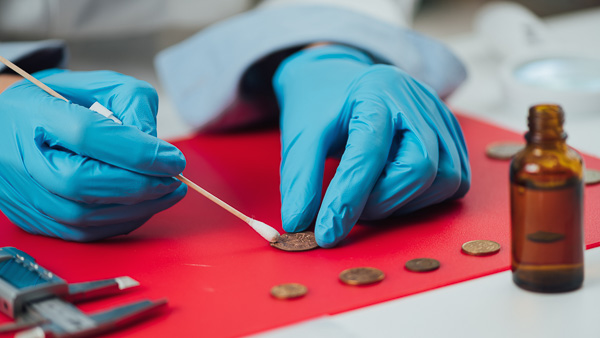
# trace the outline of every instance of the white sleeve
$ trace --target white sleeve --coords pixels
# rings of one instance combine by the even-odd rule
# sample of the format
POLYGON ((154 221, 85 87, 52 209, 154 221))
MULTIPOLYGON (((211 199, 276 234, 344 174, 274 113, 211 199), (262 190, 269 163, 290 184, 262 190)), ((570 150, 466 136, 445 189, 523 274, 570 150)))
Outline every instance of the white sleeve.
POLYGON ((400 25, 381 20, 372 15, 338 6, 297 3, 297 4, 264 6, 236 16, 205 29, 188 39, 159 53, 154 62, 162 85, 174 102, 177 109, 191 126, 207 130, 227 129, 257 123, 278 114, 276 101, 272 92, 271 78, 279 62, 292 53, 311 43, 324 41, 348 45, 369 53, 376 62, 395 65, 431 87, 443 98, 450 93, 466 78, 466 71, 461 62, 441 43, 400 25))
POLYGON ((63 38, 69 39, 113 37, 117 35, 139 35, 170 27, 197 29, 251 8, 253 0, 0 0, 0 38, 26 39, 63 38))

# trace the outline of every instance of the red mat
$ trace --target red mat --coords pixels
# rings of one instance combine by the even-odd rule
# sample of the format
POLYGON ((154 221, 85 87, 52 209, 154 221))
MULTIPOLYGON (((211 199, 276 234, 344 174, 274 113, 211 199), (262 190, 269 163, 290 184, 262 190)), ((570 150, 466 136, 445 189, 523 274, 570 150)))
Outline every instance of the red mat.
MULTIPOLYGON (((327 314, 334 314, 506 270, 509 266, 508 162, 487 159, 484 154, 485 145, 498 140, 523 140, 521 136, 466 117, 460 117, 469 148, 473 173, 472 189, 464 199, 436 206, 409 216, 372 225, 357 225, 343 245, 333 249, 322 249, 301 253, 288 253, 272 248, 246 225, 191 190, 183 201, 169 210, 157 215, 132 235, 90 244, 77 244, 26 234, 0 215, 0 246, 14 246, 29 253, 42 264, 71 283, 127 275, 141 282, 141 286, 121 295, 79 305, 86 312, 143 298, 157 299, 167 297, 170 309, 165 314, 114 333, 115 337, 148 337, 183 336, 228 337, 255 333, 327 314), (388 276, 380 284, 363 287, 345 286, 338 281, 338 273, 344 269, 358 266, 373 266, 382 269, 388 276), (461 254, 461 243, 474 239, 491 239, 503 245, 500 254, 488 257, 474 257, 461 254), (305 297, 291 301, 276 300, 268 294, 274 284, 297 281, 310 289, 305 297), (406 271, 403 266, 406 261, 417 257, 431 257, 441 261, 441 268, 435 272, 419 274, 406 271)), ((175 143, 186 155, 189 164, 184 174, 242 211, 281 230, 279 193, 278 189, 279 135, 275 130, 217 136, 202 136, 175 143)), ((588 249, 600 243, 600 210, 592 207, 600 202, 600 185, 586 188, 585 224, 588 249)), ((600 168, 600 159, 586 157, 587 167, 600 168)), ((331 175, 336 164, 330 161, 327 172, 331 175)))

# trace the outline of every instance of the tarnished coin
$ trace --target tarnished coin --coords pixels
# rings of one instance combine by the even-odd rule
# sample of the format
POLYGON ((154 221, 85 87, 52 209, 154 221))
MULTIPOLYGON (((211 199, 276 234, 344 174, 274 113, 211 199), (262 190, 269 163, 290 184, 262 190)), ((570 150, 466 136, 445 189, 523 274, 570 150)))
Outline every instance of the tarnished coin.
POLYGON ((590 169, 586 169, 585 168, 583 177, 586 185, 592 185, 600 183, 600 171, 598 170, 590 169))
POLYGON ((493 241, 485 240, 476 240, 467 242, 462 245, 462 251, 467 254, 475 256, 482 256, 494 254, 498 252, 501 247, 499 243, 493 241))
POLYGON ((440 267, 440 263, 438 260, 429 258, 418 258, 410 260, 405 263, 405 268, 411 271, 416 272, 426 272, 435 270, 440 267))
POLYGON ((562 234, 551 232, 542 231, 538 231, 534 233, 527 234, 526 238, 530 241, 541 243, 550 243, 559 241, 564 239, 566 237, 562 234))
POLYGON ((511 159, 514 156, 525 147, 523 143, 511 142, 496 142, 498 143, 493 143, 489 145, 486 149, 486 155, 489 157, 494 159, 505 160, 511 159))
POLYGON ((270 292, 273 297, 280 299, 289 299, 301 297, 305 295, 308 291, 307 287, 301 284, 295 283, 287 283, 283 284, 277 285, 271 288, 270 292))
POLYGON ((368 267, 359 267, 357 268, 352 268, 344 270, 340 273, 339 278, 343 283, 350 285, 363 285, 375 283, 380 281, 385 278, 385 274, 380 270, 376 268, 368 267))
POLYGON ((295 233, 286 233, 282 234, 277 242, 269 243, 274 247, 286 251, 305 251, 317 248, 318 246, 315 237, 314 232, 308 231, 303 232, 295 233))

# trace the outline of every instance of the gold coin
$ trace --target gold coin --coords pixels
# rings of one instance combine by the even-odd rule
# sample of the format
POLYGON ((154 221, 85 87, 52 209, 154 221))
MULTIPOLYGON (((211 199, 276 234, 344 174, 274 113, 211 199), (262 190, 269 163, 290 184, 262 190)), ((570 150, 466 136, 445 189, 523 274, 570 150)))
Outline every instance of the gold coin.
POLYGON ((338 278, 344 283, 350 285, 365 285, 375 283, 380 281, 385 278, 385 274, 380 270, 376 268, 368 267, 359 267, 357 268, 353 268, 347 269, 341 272, 338 278))
POLYGON ((586 169, 585 168, 583 177, 586 185, 592 185, 600 183, 600 171, 598 170, 590 169, 586 169))
POLYGON ((301 297, 305 295, 308 291, 307 287, 301 284, 297 283, 288 283, 284 284, 280 284, 275 286, 271 288, 270 292, 273 297, 280 299, 289 299, 301 297))
POLYGON ((308 231, 303 232, 293 233, 285 233, 281 235, 277 242, 270 243, 270 245, 281 250, 288 251, 305 251, 317 248, 318 246, 315 237, 314 232, 308 231))
POLYGON ((501 247, 499 243, 493 241, 485 240, 476 240, 467 242, 462 245, 462 251, 467 254, 475 256, 482 256, 494 254, 498 252, 501 247))
POLYGON ((405 263, 405 268, 411 271, 416 272, 426 272, 435 270, 440 267, 440 263, 438 260, 429 258, 419 258, 413 259, 405 263))
POLYGON ((539 243, 550 243, 559 241, 564 239, 566 237, 562 234, 557 233, 542 231, 536 231, 538 232, 527 234, 526 238, 530 241, 531 241, 539 243))
POLYGON ((486 150, 486 154, 489 158, 501 160, 508 160, 515 156, 515 155, 525 147, 523 143, 511 142, 496 142, 498 143, 493 143, 487 146, 486 150))

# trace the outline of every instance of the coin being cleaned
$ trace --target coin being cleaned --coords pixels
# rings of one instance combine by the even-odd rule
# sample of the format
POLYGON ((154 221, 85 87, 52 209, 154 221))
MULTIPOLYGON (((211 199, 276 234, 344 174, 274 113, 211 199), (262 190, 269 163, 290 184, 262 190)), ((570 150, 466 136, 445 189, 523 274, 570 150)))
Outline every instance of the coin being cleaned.
POLYGON ((499 243, 493 241, 485 240, 475 240, 467 242, 462 245, 462 251, 468 255, 479 256, 491 255, 497 253, 501 247, 499 243))
POLYGON ((496 142, 498 143, 493 143, 489 145, 486 149, 486 154, 489 158, 501 160, 508 160, 515 156, 519 152, 526 146, 522 143, 512 142, 496 142))
POLYGON ((380 281, 385 278, 385 274, 380 270, 376 268, 368 267, 358 267, 344 270, 340 273, 339 278, 343 283, 350 285, 365 285, 375 283, 380 281))
POLYGON ((585 169, 583 175, 584 181, 586 185, 594 185, 600 183, 600 172, 599 170, 589 169, 585 169))
POLYGON ((301 297, 305 295, 308 291, 307 287, 301 284, 297 283, 287 283, 281 284, 275 286, 271 288, 270 292, 273 297, 280 299, 291 299, 301 297))
POLYGON ((415 272, 427 272, 435 270, 440 267, 440 263, 438 260, 429 258, 419 258, 410 260, 405 263, 405 269, 415 272))
POLYGON ((293 233, 285 233, 281 235, 278 241, 270 244, 272 246, 281 250, 286 251, 290 251, 294 252, 301 251, 305 251, 317 248, 318 246, 315 237, 314 232, 308 231, 303 232, 293 233))

